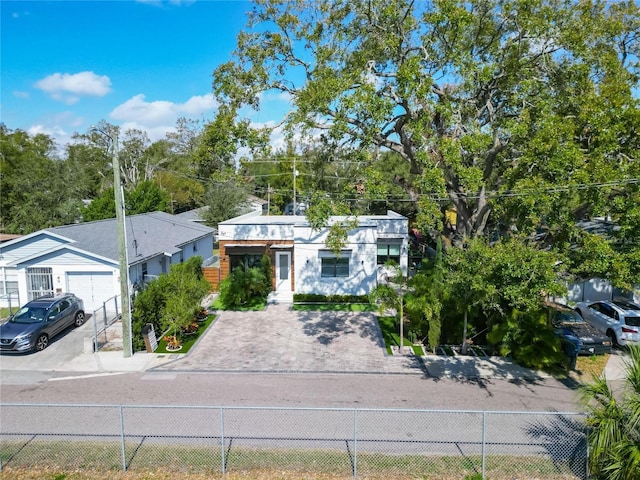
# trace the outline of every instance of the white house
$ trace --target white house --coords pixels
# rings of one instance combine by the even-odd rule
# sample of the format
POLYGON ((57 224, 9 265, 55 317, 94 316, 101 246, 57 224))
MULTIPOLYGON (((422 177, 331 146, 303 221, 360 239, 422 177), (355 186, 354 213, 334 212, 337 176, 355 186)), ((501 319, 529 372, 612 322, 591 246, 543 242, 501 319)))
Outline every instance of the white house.
MULTIPOLYGON (((279 215, 275 216, 262 215, 257 211, 222 222, 218 226, 218 236, 220 251, 220 279, 226 278, 231 270, 242 263, 252 266, 257 265, 264 254, 270 255, 274 269, 273 285, 276 292, 284 295, 294 293, 341 294, 366 295, 376 286, 380 276, 385 270, 384 264, 390 259, 397 262, 406 276, 408 267, 408 218, 389 210, 386 215, 370 215, 357 217, 357 227, 349 231, 346 243, 337 256, 326 245, 328 227, 315 232, 304 216, 279 215)), ((346 217, 331 217, 330 222, 344 221, 346 217)))
MULTIPOLYGON (((86 312, 90 312, 100 306, 105 300, 120 294, 119 258, 116 219, 111 219, 44 229, 0 244, 0 306, 21 304, 43 295, 65 292, 72 292, 84 300, 86 312)), ((163 212, 155 212, 125 217, 126 237, 130 287, 168 271, 171 265, 197 255, 208 261, 213 255, 213 229, 163 212)))

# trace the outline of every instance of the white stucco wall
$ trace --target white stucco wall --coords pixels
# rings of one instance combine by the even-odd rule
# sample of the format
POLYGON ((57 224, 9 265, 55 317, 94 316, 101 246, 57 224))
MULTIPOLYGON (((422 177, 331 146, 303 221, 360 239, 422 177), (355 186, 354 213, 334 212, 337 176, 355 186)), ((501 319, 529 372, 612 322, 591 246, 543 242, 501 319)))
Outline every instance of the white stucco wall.
POLYGON ((335 256, 327 247, 325 243, 328 231, 314 232, 309 226, 300 226, 295 228, 294 244, 295 274, 295 293, 339 294, 366 295, 376 284, 376 224, 368 223, 349 232, 347 242, 341 252, 340 257, 349 257, 349 277, 321 277, 322 258, 335 256))
MULTIPOLYGON (((219 241, 254 241, 259 242, 294 240, 293 256, 295 283, 294 292, 299 293, 343 294, 366 295, 377 285, 377 279, 380 269, 377 265, 377 239, 393 239, 401 244, 401 266, 403 273, 407 275, 408 263, 408 219, 390 210, 386 215, 358 217, 358 226, 348 233, 348 238, 341 255, 349 257, 349 277, 321 277, 322 256, 334 256, 325 244, 329 229, 313 230, 304 216, 263 216, 252 213, 219 223, 218 236, 219 241)), ((329 221, 340 221, 345 219, 334 217, 329 221)))
POLYGON ((288 240, 293 239, 293 231, 294 225, 290 224, 264 223, 258 224, 220 224, 218 234, 218 241, 233 240, 288 240))

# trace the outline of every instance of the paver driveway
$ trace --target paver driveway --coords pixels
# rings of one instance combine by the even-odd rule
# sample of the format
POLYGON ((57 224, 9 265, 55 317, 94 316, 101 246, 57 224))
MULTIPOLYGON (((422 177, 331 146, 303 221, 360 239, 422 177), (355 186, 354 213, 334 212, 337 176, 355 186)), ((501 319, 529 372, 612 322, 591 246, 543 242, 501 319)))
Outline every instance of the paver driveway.
POLYGON ((163 365, 161 369, 197 371, 261 372, 392 373, 405 373, 425 374, 422 358, 411 356, 402 357, 386 355, 375 313, 365 312, 308 312, 292 311, 290 305, 268 305, 265 311, 255 312, 220 312, 216 320, 190 353, 177 361, 163 365))

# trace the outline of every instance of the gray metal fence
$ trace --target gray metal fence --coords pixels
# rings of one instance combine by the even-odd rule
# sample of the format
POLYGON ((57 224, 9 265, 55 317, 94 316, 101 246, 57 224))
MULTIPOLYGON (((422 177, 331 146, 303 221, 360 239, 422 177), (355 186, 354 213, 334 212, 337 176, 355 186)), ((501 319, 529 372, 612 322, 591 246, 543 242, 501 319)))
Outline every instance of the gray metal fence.
POLYGON ((328 473, 346 478, 487 478, 586 479, 588 454, 583 413, 419 410, 174 406, 0 404, 0 467, 51 467, 77 469, 138 471, 162 467, 164 471, 218 473, 274 470, 300 472, 328 473))
POLYGON ((119 350, 122 350, 122 345, 121 332, 112 327, 120 318, 120 296, 117 295, 104 301, 98 309, 94 310, 91 317, 93 324, 94 331, 93 336, 93 351, 96 352, 102 349, 107 345, 119 344, 119 350))

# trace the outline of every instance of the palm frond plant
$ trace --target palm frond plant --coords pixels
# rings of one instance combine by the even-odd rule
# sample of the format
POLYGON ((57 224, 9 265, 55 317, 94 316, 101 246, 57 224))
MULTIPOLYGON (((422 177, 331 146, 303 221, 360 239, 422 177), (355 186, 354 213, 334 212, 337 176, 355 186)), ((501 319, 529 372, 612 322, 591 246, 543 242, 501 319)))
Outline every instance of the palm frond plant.
POLYGON ((581 388, 582 397, 588 408, 587 427, 588 425, 589 463, 592 478, 612 480, 632 480, 640 478, 640 346, 630 346, 629 356, 625 363, 625 375, 622 389, 614 391, 604 374, 581 388))

